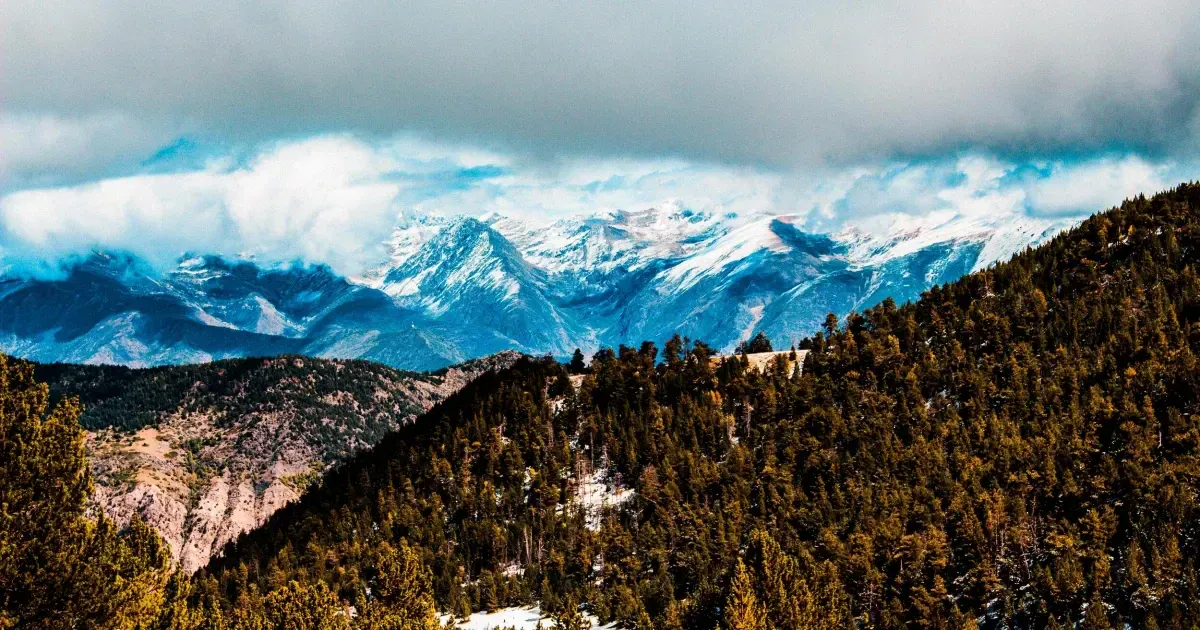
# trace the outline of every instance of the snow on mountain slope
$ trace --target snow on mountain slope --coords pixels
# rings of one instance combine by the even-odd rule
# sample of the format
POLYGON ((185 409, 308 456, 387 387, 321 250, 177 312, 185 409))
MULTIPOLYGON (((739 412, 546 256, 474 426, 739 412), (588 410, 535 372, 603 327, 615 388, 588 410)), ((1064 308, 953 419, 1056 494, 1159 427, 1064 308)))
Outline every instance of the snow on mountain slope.
POLYGON ((378 286, 400 305, 426 313, 436 321, 452 321, 465 328, 488 329, 510 339, 513 348, 530 351, 569 352, 576 327, 548 295, 546 273, 526 261, 520 252, 505 237, 485 223, 473 218, 459 218, 446 225, 423 246, 385 274, 378 286))
POLYGON ((634 212, 618 211, 601 215, 560 220, 547 225, 533 225, 503 217, 493 216, 484 219, 514 244, 531 264, 552 274, 606 274, 621 270, 636 270, 655 261, 686 258, 712 239, 723 235, 738 224, 739 219, 735 214, 718 218, 709 213, 696 212, 681 208, 677 202, 668 202, 658 206, 634 212))
POLYGON ((936 214, 929 217, 896 217, 878 234, 850 228, 834 236, 849 246, 848 258, 856 265, 862 267, 882 264, 890 260, 912 255, 922 250, 946 243, 976 243, 982 245, 974 271, 1001 260, 1006 260, 1026 247, 1039 243, 1073 224, 1074 219, 1040 220, 1027 217, 993 216, 963 217, 951 214, 944 216, 936 214))
POLYGON ((146 365, 297 352, 332 358, 365 357, 402 368, 431 369, 507 349, 564 356, 574 349, 662 340, 677 332, 725 349, 761 330, 784 345, 816 331, 829 311, 842 315, 892 297, 899 303, 917 298, 926 289, 1001 260, 1068 227, 1072 221, 937 213, 924 217, 884 217, 860 228, 829 234, 805 232, 802 216, 717 214, 691 211, 674 202, 638 211, 617 211, 538 225, 502 216, 468 217, 408 216, 394 230, 388 259, 361 278, 341 278, 324 266, 259 266, 252 261, 190 255, 172 272, 162 276, 130 257, 98 254, 76 266, 65 279, 52 281, 14 279, 0 280, 0 350, 40 360, 146 365))
POLYGON ((736 228, 706 242, 704 247, 662 272, 659 276, 664 283, 679 291, 686 290, 694 286, 703 278, 718 275, 725 275, 728 269, 761 252, 774 253, 788 253, 791 248, 771 228, 770 222, 775 220, 768 217, 736 228))

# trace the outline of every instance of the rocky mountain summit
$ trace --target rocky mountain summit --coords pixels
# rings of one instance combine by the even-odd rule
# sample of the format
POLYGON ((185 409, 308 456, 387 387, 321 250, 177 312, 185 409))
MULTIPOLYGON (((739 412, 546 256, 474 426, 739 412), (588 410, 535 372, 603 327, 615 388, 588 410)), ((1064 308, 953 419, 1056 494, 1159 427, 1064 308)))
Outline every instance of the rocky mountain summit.
POLYGON ((225 360, 209 364, 137 370, 111 366, 38 365, 38 377, 50 383, 53 396, 78 396, 86 407, 82 420, 88 432, 87 445, 97 483, 93 505, 123 525, 137 514, 161 534, 184 571, 194 571, 238 535, 262 524, 274 512, 295 499, 326 470, 378 442, 385 434, 417 417, 485 371, 507 367, 519 355, 506 352, 433 373, 410 373, 363 361, 337 361, 288 356, 266 359, 225 360))

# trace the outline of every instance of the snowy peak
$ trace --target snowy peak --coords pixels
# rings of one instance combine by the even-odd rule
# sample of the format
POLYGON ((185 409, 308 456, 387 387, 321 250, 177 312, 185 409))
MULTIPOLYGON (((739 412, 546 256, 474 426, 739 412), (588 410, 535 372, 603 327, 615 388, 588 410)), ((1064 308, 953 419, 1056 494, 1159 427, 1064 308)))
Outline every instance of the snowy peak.
POLYGON ((773 229, 773 219, 765 217, 729 230, 720 235, 696 244, 695 250, 690 255, 660 274, 659 279, 682 290, 690 289, 702 278, 729 273, 730 269, 745 262, 757 254, 784 254, 792 250, 773 229))
POLYGON ((390 255, 390 260, 384 268, 393 268, 401 265, 417 252, 445 228, 448 222, 440 217, 428 216, 408 217, 398 225, 388 243, 390 255))
POLYGON ((293 352, 336 358, 363 357, 405 368, 429 369, 507 349, 564 356, 574 350, 662 340, 678 332, 725 350, 761 331, 784 345, 817 331, 828 312, 844 315, 891 297, 898 302, 913 300, 932 285, 948 282, 1049 238, 1071 222, 942 214, 919 218, 900 216, 879 224, 832 234, 806 232, 802 215, 722 214, 693 211, 674 201, 639 210, 607 212, 537 224, 495 214, 482 217, 403 216, 388 242, 389 258, 362 278, 344 279, 325 267, 299 265, 261 266, 254 262, 201 255, 185 257, 171 274, 157 274, 139 260, 101 253, 81 262, 67 279, 52 282, 11 279, 0 282, 0 349, 35 359, 152 364, 293 352))
POLYGON ((633 239, 646 243, 683 243, 706 231, 714 225, 736 219, 737 215, 729 214, 719 218, 708 212, 699 212, 684 208, 677 202, 669 202, 638 211, 616 211, 608 215, 608 221, 615 228, 627 234, 633 239))
POLYGON ((998 261, 1006 260, 1026 247, 1040 243, 1074 224, 1074 219, 1041 220, 1029 217, 966 217, 953 214, 948 216, 936 215, 921 218, 897 217, 881 230, 873 232, 851 228, 838 233, 833 238, 847 245, 849 258, 854 265, 861 267, 884 264, 891 260, 905 257, 930 248, 952 244, 962 245, 975 244, 980 246, 979 260, 972 270, 977 270, 998 261))
POLYGON ((597 215, 560 220, 545 226, 534 226, 505 219, 493 219, 493 225, 518 248, 530 263, 550 273, 579 275, 587 277, 622 271, 635 271, 655 262, 685 257, 727 232, 736 215, 728 215, 723 218, 682 208, 678 203, 670 202, 638 211, 616 211, 597 215))
POLYGON ((528 262, 511 242, 485 222, 474 218, 464 217, 449 222, 399 265, 387 271, 377 287, 402 306, 422 311, 436 321, 447 320, 491 330, 511 340, 513 347, 524 349, 550 348, 559 352, 567 349, 569 337, 566 331, 575 327, 547 295, 548 281, 545 273, 528 262))
POLYGON ((379 285, 387 295, 408 300, 417 300, 436 314, 442 314, 462 293, 492 293, 499 301, 508 302, 518 299, 523 285, 534 285, 537 271, 525 262, 513 245, 486 224, 474 218, 461 218, 444 226, 416 250, 406 255, 400 264, 390 268, 379 285))

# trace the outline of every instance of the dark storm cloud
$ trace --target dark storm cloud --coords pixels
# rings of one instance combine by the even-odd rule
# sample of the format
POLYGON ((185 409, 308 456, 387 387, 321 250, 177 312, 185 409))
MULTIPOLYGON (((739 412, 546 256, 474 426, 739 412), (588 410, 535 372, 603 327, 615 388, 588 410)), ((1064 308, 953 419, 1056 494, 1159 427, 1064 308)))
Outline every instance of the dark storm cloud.
POLYGON ((401 130, 540 153, 677 155, 691 159, 783 165, 858 161, 976 149, 1036 154, 1118 149, 1151 154, 1194 149, 1200 126, 1200 11, 1193 0, 1129 3, 1040 1, 961 4, 927 1, 886 3, 702 2, 259 2, 219 0, 200 2, 84 2, 7 0, 0 9, 0 95, 3 112, 67 117, 118 116, 158 128, 187 130, 249 140, 338 129, 385 133, 401 130))

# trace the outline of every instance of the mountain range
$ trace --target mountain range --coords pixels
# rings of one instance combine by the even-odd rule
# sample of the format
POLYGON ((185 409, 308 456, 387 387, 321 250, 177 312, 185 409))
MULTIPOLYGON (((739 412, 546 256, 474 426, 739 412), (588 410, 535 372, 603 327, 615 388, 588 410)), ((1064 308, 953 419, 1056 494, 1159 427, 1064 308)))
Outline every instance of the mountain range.
MULTIPOLYGON (((676 338, 597 352, 588 366, 510 353, 439 374, 411 374, 365 361, 335 361, 292 356, 143 369, 108 366, 32 365, 0 355, 0 540, 0 619, 20 628, 42 619, 99 619, 111 626, 189 629, 448 627, 481 628, 500 622, 531 630, 544 620, 560 628, 882 628, 1194 628, 1198 621, 1200 486, 1200 183, 1148 197, 1138 196, 1006 261, 930 289, 906 306, 887 299, 803 339, 779 360, 758 364, 751 355, 715 356, 710 346, 676 338), (153 492, 174 517, 156 522, 141 507, 153 492)), ((396 283, 407 260, 399 245, 395 262, 351 284, 436 311, 442 298, 396 283)), ((430 229, 423 242, 455 243, 469 225, 430 229)), ((445 273, 432 258, 421 268, 445 273)))
POLYGON ((1065 219, 960 216, 898 220, 877 233, 849 229, 829 234, 805 231, 801 215, 745 215, 699 212, 670 201, 642 211, 617 211, 535 224, 494 214, 481 217, 404 216, 388 243, 390 257, 359 277, 343 277, 324 265, 266 264, 211 255, 189 255, 165 273, 128 254, 98 251, 52 279, 10 277, 0 281, 0 350, 36 361, 146 366, 295 353, 328 358, 364 358, 402 369, 429 370, 505 350, 565 356, 578 346, 586 350, 681 334, 726 350, 759 331, 785 345, 818 330, 828 312, 843 316, 891 297, 903 304, 932 286, 949 282, 1047 239, 1073 222, 1065 219))

